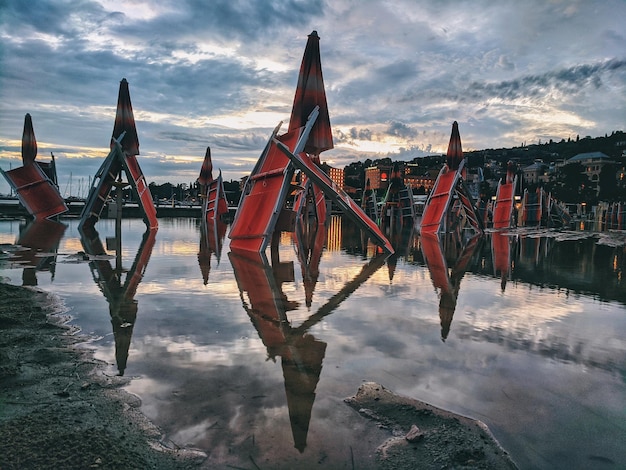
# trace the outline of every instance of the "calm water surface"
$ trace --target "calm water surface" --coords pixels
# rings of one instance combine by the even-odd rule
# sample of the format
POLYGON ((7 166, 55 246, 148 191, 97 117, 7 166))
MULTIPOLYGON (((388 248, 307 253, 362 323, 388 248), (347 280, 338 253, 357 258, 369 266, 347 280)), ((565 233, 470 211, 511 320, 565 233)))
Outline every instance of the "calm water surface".
POLYGON ((607 239, 589 234, 518 233, 510 237, 488 234, 477 240, 437 243, 408 234, 393 237, 399 255, 384 261, 374 257, 349 222, 333 217, 326 237, 317 240, 320 250, 307 251, 304 239, 284 235, 271 268, 230 253, 227 236, 217 250, 194 218, 162 219, 154 237, 145 234, 142 220, 123 219, 120 258, 116 258, 115 221, 100 220, 96 233, 81 238, 76 220, 63 220, 64 226, 28 227, 17 221, 0 221, 0 242, 5 253, 0 263, 1 280, 18 285, 34 285, 60 296, 82 332, 97 338, 88 344, 108 366, 107 374, 133 378, 125 388, 141 397, 143 412, 164 430, 171 442, 200 448, 209 454, 208 463, 217 468, 348 468, 371 468, 374 448, 390 435, 367 422, 343 402, 365 381, 375 381, 398 393, 484 421, 522 469, 626 468, 626 252, 623 235, 607 239), (98 249, 109 254, 84 260, 78 252, 98 253, 98 249), (15 244, 38 246, 40 251, 18 249, 15 244))

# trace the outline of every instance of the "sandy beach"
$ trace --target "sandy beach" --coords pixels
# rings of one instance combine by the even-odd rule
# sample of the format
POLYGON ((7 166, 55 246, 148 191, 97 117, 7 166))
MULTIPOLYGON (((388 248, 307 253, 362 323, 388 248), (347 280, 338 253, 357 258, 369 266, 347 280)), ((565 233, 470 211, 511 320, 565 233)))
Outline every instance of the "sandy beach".
MULTIPOLYGON (((85 340, 68 322, 59 299, 41 291, 0 283, 0 432, 0 466, 2 470, 21 469, 180 469, 207 468, 206 459, 208 450, 180 449, 175 443, 164 441, 161 431, 139 412, 140 400, 122 389, 128 379, 104 374, 104 365, 95 360, 89 350, 76 346, 85 340)), ((351 407, 371 425, 387 431, 389 437, 375 449, 377 469, 514 469, 515 465, 482 423, 441 410, 419 401, 399 396, 376 383, 364 383, 354 395, 345 399, 346 405, 351 407)), ((249 469, 263 468, 251 461, 249 469)))
POLYGON ((50 469, 186 469, 197 468, 204 458, 201 454, 166 447, 160 440, 161 434, 137 410, 137 398, 123 392, 120 386, 124 383, 121 377, 107 377, 102 372, 102 365, 95 361, 89 351, 76 348, 76 344, 84 340, 66 325, 68 318, 61 314, 58 300, 42 292, 0 283, 0 466, 1 470, 50 469))

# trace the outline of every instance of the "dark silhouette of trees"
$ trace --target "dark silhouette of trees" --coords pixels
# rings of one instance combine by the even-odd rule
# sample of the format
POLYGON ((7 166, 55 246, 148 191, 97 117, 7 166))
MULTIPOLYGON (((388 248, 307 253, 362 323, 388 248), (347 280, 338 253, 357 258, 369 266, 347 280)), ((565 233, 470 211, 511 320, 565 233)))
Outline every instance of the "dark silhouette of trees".
POLYGON ((617 182, 616 175, 618 167, 614 164, 605 164, 601 169, 598 182, 600 187, 599 195, 598 196, 599 200, 607 202, 614 202, 618 201, 619 197, 618 185, 617 182))
POLYGON ((558 200, 564 201, 570 203, 580 203, 582 202, 593 203, 597 201, 595 186, 589 180, 585 172, 585 167, 580 163, 571 163, 561 168, 554 182, 547 187, 558 200))

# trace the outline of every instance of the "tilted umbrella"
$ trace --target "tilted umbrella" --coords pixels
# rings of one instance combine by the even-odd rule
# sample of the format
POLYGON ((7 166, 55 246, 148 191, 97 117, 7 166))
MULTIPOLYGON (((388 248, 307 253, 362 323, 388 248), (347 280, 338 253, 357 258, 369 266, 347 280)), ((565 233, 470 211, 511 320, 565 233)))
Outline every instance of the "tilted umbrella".
POLYGON ((23 165, 26 165, 34 163, 37 153, 37 145, 33 127, 31 115, 27 113, 25 116, 24 126, 22 140, 22 155, 23 165))
MULTIPOLYGON (((120 83, 116 116, 112 138, 117 140, 124 131, 127 132, 121 142, 122 150, 128 155, 139 155, 139 143, 132 108, 127 80, 124 78, 120 83)), ((110 146, 113 148, 113 141, 110 146)))
POLYGON ((451 135, 447 152, 446 162, 450 170, 457 170, 460 164, 463 159, 463 153, 460 135, 457 121, 454 121, 453 123, 451 135))
POLYGON ((323 80, 320 55, 319 38, 317 31, 313 31, 308 37, 301 66, 289 124, 289 132, 305 125, 308 117, 315 107, 319 106, 319 115, 313 127, 304 150, 304 151, 316 158, 321 152, 333 148, 333 141, 326 97, 323 80))

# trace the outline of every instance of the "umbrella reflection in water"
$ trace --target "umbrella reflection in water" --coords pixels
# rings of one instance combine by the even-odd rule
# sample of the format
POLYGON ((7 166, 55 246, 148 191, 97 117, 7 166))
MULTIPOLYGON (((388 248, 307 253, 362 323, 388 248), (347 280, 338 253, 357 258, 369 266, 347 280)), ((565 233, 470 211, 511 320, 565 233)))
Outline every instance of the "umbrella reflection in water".
POLYGON ((451 232, 442 235, 427 233, 421 235, 420 239, 423 256, 430 273, 434 287, 439 290, 440 299, 439 308, 439 313, 441 325, 441 339, 445 341, 449 333, 457 302, 461 281, 474 258, 474 254, 477 253, 482 237, 480 233, 465 241, 459 232, 451 232))
POLYGON ((208 284, 209 275, 211 267, 211 259, 214 254, 219 266, 222 251, 223 243, 227 229, 227 224, 218 217, 217 219, 206 220, 204 217, 200 224, 200 243, 198 255, 198 260, 203 280, 204 285, 208 284))
MULTIPOLYGON (((267 350, 268 356, 273 360, 280 355, 287 403, 295 447, 302 453, 305 449, 312 409, 315 398, 315 392, 320 376, 327 343, 320 341, 307 331, 332 312, 354 291, 384 264, 385 256, 377 256, 365 265, 359 274, 298 327, 292 327, 286 312, 299 309, 299 304, 289 300, 282 290, 282 283, 295 281, 293 262, 281 262, 276 252, 272 253, 272 264, 263 253, 257 253, 242 250, 229 252, 229 256, 237 282, 243 305, 267 350)), ((310 266, 311 261, 318 264, 320 257, 314 254, 309 260, 308 270, 317 271, 318 266, 310 266)))
POLYGON ((295 238, 294 241, 299 261, 301 266, 303 282, 305 290, 305 301, 307 308, 311 308, 313 294, 319 275, 319 265, 327 235, 327 231, 325 227, 317 225, 309 224, 300 220, 296 224, 295 238))
POLYGON ((387 258, 387 263, 389 276, 389 280, 392 281, 395 273, 398 259, 407 256, 410 249, 414 241, 416 232, 414 224, 403 225, 403 226, 392 235, 394 235, 390 240, 394 248, 395 252, 387 258))
POLYGON ((115 341, 115 354, 119 375, 123 376, 126 368, 131 340, 138 309, 138 304, 134 297, 148 264, 156 238, 157 230, 147 230, 144 234, 131 268, 127 272, 122 266, 120 233, 116 234, 116 259, 115 268, 111 265, 109 258, 96 230, 92 227, 81 227, 81 242, 85 251, 90 257, 89 265, 94 280, 105 296, 108 302, 115 341), (122 279, 125 272, 127 275, 122 279))
POLYGON ((36 275, 37 271, 49 271, 53 281, 54 279, 56 264, 56 260, 59 244, 64 234, 67 227, 65 224, 48 219, 36 219, 31 221, 25 226, 20 227, 20 233, 16 244, 22 248, 13 253, 10 259, 11 263, 16 264, 24 265, 23 278, 23 285, 28 286, 34 286, 38 283, 36 275))
POLYGON ((506 234, 499 232, 493 232, 491 236, 491 245, 494 270, 494 275, 500 273, 501 281, 501 290, 504 292, 508 280, 511 273, 512 259, 511 253, 513 240, 506 234))

